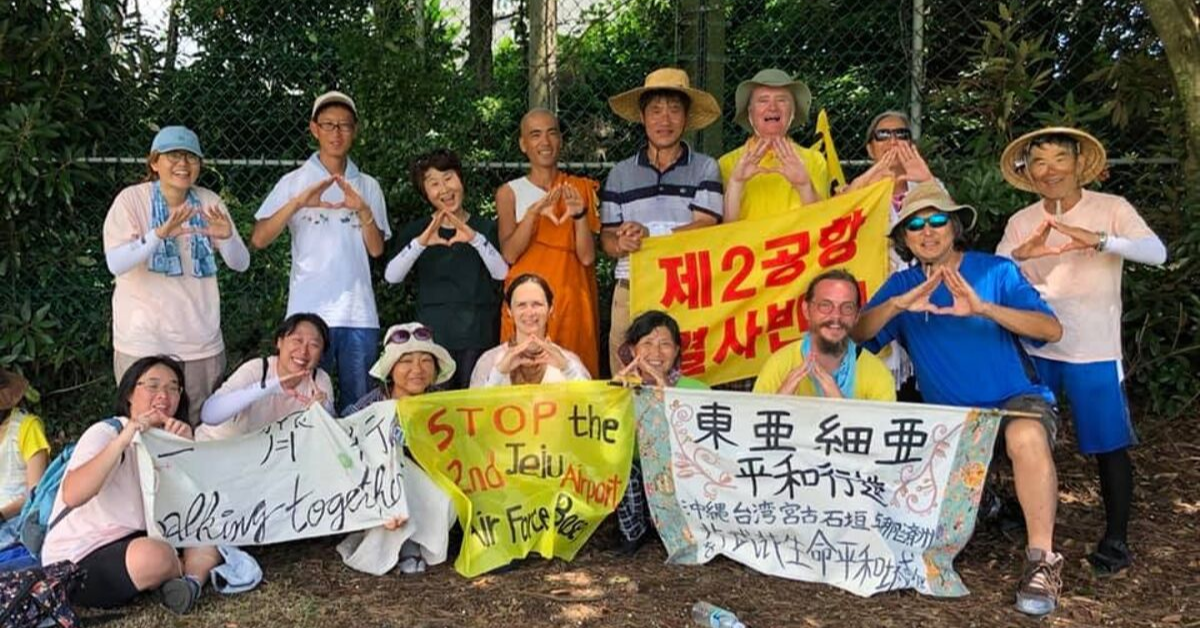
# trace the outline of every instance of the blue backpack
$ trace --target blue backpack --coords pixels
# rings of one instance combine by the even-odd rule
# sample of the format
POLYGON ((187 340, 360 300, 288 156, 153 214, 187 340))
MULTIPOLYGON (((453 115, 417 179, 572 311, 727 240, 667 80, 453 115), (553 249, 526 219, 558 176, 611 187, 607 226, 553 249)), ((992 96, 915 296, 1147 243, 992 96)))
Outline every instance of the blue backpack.
MULTIPOLYGON (((75 446, 73 443, 64 447, 49 465, 39 481, 30 493, 18 516, 18 526, 21 543, 34 558, 39 557, 45 537, 49 530, 74 508, 66 506, 53 521, 50 520, 56 496, 75 446)), ((118 418, 109 418, 102 421, 120 434, 124 426, 118 418)))

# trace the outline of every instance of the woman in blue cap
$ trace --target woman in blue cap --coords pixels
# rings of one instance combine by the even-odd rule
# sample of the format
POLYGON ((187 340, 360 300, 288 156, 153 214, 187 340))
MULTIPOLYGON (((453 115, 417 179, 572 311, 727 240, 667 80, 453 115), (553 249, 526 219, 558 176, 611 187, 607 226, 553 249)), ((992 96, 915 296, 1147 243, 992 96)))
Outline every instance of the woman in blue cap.
POLYGON ((195 185, 201 170, 203 154, 196 133, 182 126, 162 127, 153 140, 147 160, 148 174, 143 182, 123 189, 116 197, 105 219, 103 236, 107 266, 116 278, 112 300, 113 320, 114 373, 117 382, 138 358, 161 354, 177 356, 183 361, 192 409, 187 419, 193 426, 198 422, 199 410, 225 369, 225 355, 220 323, 220 300, 216 275, 218 253, 227 266, 242 273, 249 267, 249 253, 218 194, 195 185))

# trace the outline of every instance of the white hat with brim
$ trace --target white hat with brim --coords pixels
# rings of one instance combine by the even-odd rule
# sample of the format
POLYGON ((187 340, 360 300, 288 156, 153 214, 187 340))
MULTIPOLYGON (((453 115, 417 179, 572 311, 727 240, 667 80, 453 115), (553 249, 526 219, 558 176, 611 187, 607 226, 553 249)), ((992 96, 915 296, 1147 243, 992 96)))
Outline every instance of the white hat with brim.
POLYGON ((662 68, 652 72, 645 78, 644 85, 610 97, 608 101, 614 113, 627 121, 638 123, 642 122, 641 116, 640 99, 643 93, 650 91, 668 90, 678 92, 687 96, 690 102, 685 130, 695 130, 707 127, 719 118, 721 113, 720 106, 714 96, 707 92, 691 87, 689 77, 685 71, 677 68, 662 68))
POLYGON ((358 115, 356 106, 354 102, 349 96, 342 92, 338 91, 329 91, 316 98, 313 104, 310 118, 315 120, 318 113, 321 109, 329 105, 338 104, 348 107, 354 115, 356 119, 358 115))
POLYGON ((964 230, 969 231, 974 227, 977 217, 977 210, 969 205, 956 203, 944 189, 936 181, 926 181, 908 191, 905 196, 896 218, 896 226, 901 225, 906 222, 909 217, 925 209, 934 209, 944 212, 951 213, 965 210, 969 211, 969 220, 963 221, 964 230))
POLYGON ((1104 170, 1107 164, 1106 151, 1097 138, 1081 130, 1067 127, 1049 127, 1025 134, 1010 143, 1002 153, 1000 166, 1004 179, 1013 186, 1023 191, 1036 192, 1025 163, 1028 147, 1035 139, 1048 135, 1061 135, 1070 137, 1077 142, 1078 148, 1079 184, 1084 187, 1096 180, 1104 170))
POLYGON ((431 340, 421 340, 412 335, 417 329, 426 328, 419 323, 405 323, 390 327, 384 337, 384 346, 383 353, 369 371, 372 376, 381 381, 387 381, 396 362, 403 356, 410 353, 423 352, 431 354, 437 362, 437 373, 434 384, 442 384, 449 380, 456 372, 456 364, 446 349, 431 340), (403 342, 389 342, 394 333, 401 330, 409 332, 409 339, 403 342))
POLYGON ((739 84, 735 93, 735 122, 750 132, 755 132, 748 118, 748 106, 754 88, 763 86, 785 88, 792 94, 795 108, 793 117, 789 129, 793 129, 806 121, 810 111, 812 98, 811 92, 806 84, 789 76, 786 72, 778 69, 764 69, 757 73, 754 77, 739 84))

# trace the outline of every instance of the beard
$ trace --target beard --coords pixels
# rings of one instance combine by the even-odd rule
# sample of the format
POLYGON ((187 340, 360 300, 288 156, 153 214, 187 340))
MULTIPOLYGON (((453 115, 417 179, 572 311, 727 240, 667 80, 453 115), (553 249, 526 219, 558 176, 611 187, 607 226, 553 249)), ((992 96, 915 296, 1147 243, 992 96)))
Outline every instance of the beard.
MULTIPOLYGON (((813 339, 819 352, 826 355, 835 356, 841 356, 847 351, 850 339, 848 334, 839 341, 833 342, 828 340, 819 333, 816 333, 813 339)), ((822 328, 832 326, 827 324, 822 326, 822 328)))

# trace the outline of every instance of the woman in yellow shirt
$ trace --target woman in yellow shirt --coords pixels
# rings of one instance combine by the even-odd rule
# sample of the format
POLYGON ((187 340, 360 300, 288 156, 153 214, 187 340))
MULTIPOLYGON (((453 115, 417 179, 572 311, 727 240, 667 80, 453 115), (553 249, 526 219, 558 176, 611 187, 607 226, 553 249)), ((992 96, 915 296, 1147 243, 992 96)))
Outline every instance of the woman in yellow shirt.
POLYGON ((0 369, 0 548, 18 539, 20 530, 16 529, 17 518, 29 492, 40 480, 48 464, 50 448, 40 418, 22 411, 18 406, 29 384, 21 375, 0 369))

